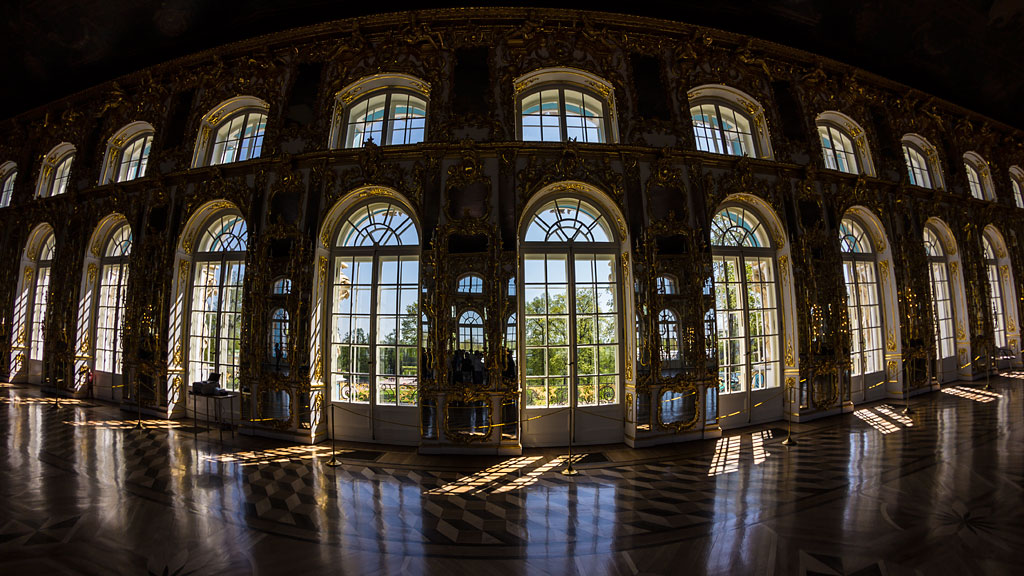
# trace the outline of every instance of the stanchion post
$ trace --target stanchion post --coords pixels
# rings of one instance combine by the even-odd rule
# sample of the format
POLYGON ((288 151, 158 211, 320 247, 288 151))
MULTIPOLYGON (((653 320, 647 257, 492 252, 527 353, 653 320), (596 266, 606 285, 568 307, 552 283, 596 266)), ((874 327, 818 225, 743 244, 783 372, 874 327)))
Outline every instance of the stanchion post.
POLYGON ((793 414, 792 410, 793 400, 793 392, 795 384, 786 384, 788 404, 788 410, 787 419, 788 423, 787 430, 787 437, 780 443, 785 446, 795 446, 799 443, 792 438, 792 422, 793 414))
MULTIPOLYGON (((910 383, 908 378, 904 378, 905 381, 903 385, 904 397, 904 409, 900 412, 904 415, 908 415, 912 414, 912 412, 909 401, 909 393, 910 383)), ((914 374, 914 369, 911 367, 911 374, 914 374)))
POLYGON ((328 410, 328 434, 330 435, 332 443, 332 454, 330 459, 325 464, 330 467, 336 467, 340 466, 340 462, 336 458, 336 440, 332 424, 333 408, 334 410, 333 402, 328 402, 329 407, 328 410))
POLYGON ((574 404, 570 396, 569 415, 569 427, 568 462, 566 467, 561 472, 562 475, 569 476, 574 476, 580 473, 573 467, 573 460, 572 451, 574 427, 574 404))
POLYGON ((142 422, 141 405, 141 380, 136 375, 136 393, 137 413, 138 419, 136 425, 131 429, 136 430, 141 430, 146 429, 142 422))

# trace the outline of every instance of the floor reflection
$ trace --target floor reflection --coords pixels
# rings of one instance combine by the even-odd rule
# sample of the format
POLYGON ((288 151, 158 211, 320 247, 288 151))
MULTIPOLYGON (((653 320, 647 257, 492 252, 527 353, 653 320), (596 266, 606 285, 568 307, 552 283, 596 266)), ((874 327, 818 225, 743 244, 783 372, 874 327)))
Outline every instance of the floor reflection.
POLYGON ((579 476, 560 475, 570 458, 560 450, 528 450, 516 457, 427 457, 404 451, 371 452, 356 446, 293 445, 252 437, 224 438, 188 427, 189 422, 144 419, 141 431, 115 407, 95 401, 56 401, 30 386, 1 390, 0 429, 5 480, 0 493, 0 565, 2 573, 22 573, 26 562, 59 567, 45 572, 138 573, 229 573, 319 571, 324 565, 371 573, 473 572, 544 573, 750 573, 768 567, 776 573, 811 573, 832 565, 835 572, 898 573, 934 570, 937 556, 954 572, 998 574, 1024 562, 1024 513, 1017 503, 1024 475, 1024 399, 1019 378, 994 378, 992 391, 958 383, 913 399, 913 412, 884 403, 858 406, 854 413, 792 426, 796 445, 782 446, 783 433, 767 425, 720 438, 640 450, 603 446, 572 457, 579 476), (985 551, 984 561, 971 559, 978 549, 985 551), (340 466, 326 466, 333 454, 340 466), (71 570, 71 559, 85 567, 71 570))

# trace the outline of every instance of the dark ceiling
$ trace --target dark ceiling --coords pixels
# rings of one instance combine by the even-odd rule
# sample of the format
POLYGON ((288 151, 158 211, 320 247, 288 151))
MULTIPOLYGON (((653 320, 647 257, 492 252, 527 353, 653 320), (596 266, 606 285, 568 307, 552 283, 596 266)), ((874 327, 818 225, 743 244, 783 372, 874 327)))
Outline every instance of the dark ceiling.
MULTIPOLYGON (((961 0, 953 3, 924 0, 782 0, 751 5, 737 0, 650 0, 609 6, 592 2, 562 2, 560 7, 602 9, 675 20, 746 34, 827 56, 922 90, 1017 127, 1024 127, 1024 76, 1018 67, 1024 46, 1024 0, 961 0)), ((408 2, 397 0, 382 4, 328 0, 8 0, 0 10, 3 28, 0 37, 4 81, 0 94, 3 116, 12 116, 74 92, 160 62, 233 41, 300 26, 376 12, 384 5, 389 11, 428 7, 471 6, 480 2, 408 2)), ((507 5, 540 4, 536 2, 503 2, 507 5)))

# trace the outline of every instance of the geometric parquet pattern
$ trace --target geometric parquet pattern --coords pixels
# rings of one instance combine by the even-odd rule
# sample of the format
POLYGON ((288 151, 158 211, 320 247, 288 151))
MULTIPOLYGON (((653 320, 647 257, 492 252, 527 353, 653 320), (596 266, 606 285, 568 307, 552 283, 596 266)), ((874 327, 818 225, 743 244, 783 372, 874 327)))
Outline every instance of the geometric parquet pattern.
POLYGON ((857 412, 794 426, 795 446, 785 447, 779 424, 728 432, 725 438, 640 450, 606 445, 573 479, 559 474, 568 456, 557 450, 526 450, 522 456, 503 458, 421 456, 409 451, 339 445, 340 467, 327 467, 330 445, 295 446, 257 438, 196 431, 182 423, 150 421, 144 430, 134 430, 132 416, 100 403, 54 405, 41 400, 36 387, 0 388, 3 481, 0 485, 0 574, 41 573, 229 574, 316 571, 326 566, 346 566, 345 572, 393 573, 652 574, 1021 574, 1024 558, 1024 379, 998 378, 988 393, 961 382, 949 393, 932 393, 914 398, 911 416, 902 416, 900 404, 857 406, 857 412))

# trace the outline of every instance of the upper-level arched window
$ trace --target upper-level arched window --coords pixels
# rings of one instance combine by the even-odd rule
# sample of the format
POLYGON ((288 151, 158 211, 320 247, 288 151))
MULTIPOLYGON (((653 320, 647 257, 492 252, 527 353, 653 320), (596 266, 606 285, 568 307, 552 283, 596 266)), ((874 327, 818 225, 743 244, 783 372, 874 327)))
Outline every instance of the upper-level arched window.
POLYGON ((829 169, 852 174, 861 174, 874 175, 873 163, 867 146, 864 131, 858 124, 846 115, 833 111, 827 111, 820 114, 816 120, 816 124, 822 149, 825 165, 829 169))
POLYGON ((514 84, 518 116, 517 130, 521 141, 607 143, 617 141, 614 117, 614 95, 612 86, 602 78, 582 70, 571 68, 548 68, 534 71, 517 78, 514 84))
POLYGON ((476 274, 467 274, 459 279, 457 289, 458 293, 467 293, 478 294, 482 292, 483 282, 482 277, 476 274))
POLYGON ((12 162, 7 162, 0 167, 0 208, 8 207, 12 201, 13 189, 17 173, 16 165, 12 162))
POLYGON ((967 176, 969 189, 972 197, 983 200, 995 200, 993 188, 987 162, 981 156, 974 152, 968 152, 964 154, 964 164, 967 176))
POLYGON ((422 143, 425 139, 427 113, 430 85, 412 76, 396 73, 382 73, 360 79, 337 93, 330 140, 331 148, 358 148, 370 141, 378 145, 401 145, 422 143))
POLYGON ((937 154, 934 147, 924 138, 916 134, 906 134, 902 140, 902 146, 910 183, 924 188, 943 189, 941 171, 939 167, 937 154))
POLYGON ((656 290, 658 294, 664 294, 671 295, 678 294, 676 280, 673 276, 667 275, 661 275, 656 278, 656 290))
POLYGON ((44 157, 37 184, 36 197, 43 198, 62 194, 66 191, 70 177, 70 170, 75 152, 75 148, 72 144, 65 142, 56 146, 44 157))
POLYGON ((111 182, 124 182, 145 176, 149 155, 153 140, 154 132, 153 127, 145 122, 133 122, 120 130, 108 141, 104 163, 101 174, 100 184, 107 184, 111 182))
POLYGON ((773 156, 767 132, 763 107, 757 101, 742 91, 722 85, 703 85, 687 92, 697 148, 702 151, 730 155, 769 158, 773 156))
POLYGON ((1019 208, 1024 208, 1024 169, 1016 165, 1011 167, 1009 171, 1011 184, 1016 205, 1019 208))
POLYGON ((225 101, 209 112, 202 119, 193 159, 193 167, 207 166, 237 162, 258 158, 261 154, 269 104, 257 98, 249 96, 238 96, 225 101))
POLYGON ((275 281, 272 286, 272 293, 275 295, 286 295, 291 293, 291 280, 287 278, 282 278, 275 281))

